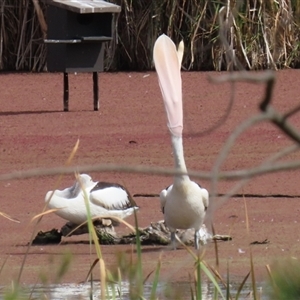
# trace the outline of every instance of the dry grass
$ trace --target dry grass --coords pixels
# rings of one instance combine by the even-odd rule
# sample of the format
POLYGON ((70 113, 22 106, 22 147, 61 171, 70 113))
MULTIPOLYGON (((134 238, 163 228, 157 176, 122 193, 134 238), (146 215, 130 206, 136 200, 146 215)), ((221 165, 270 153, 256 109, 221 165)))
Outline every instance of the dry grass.
MULTIPOLYGON (((186 46, 183 64, 184 68, 190 70, 220 70, 237 68, 230 64, 224 46, 219 40, 219 27, 218 12, 223 7, 222 19, 226 24, 223 33, 226 37, 230 47, 245 69, 255 69, 293 67, 300 67, 300 5, 298 0, 276 0, 257 1, 249 0, 245 1, 237 0, 233 1, 183 0, 173 1, 109 0, 123 7, 122 11, 117 19, 117 42, 107 46, 105 65, 107 70, 147 70, 152 68, 152 50, 155 39, 162 33, 168 34, 177 45, 182 38, 186 46)), ((20 70, 41 71, 45 69, 46 63, 46 47, 43 42, 47 29, 45 14, 46 8, 44 2, 40 0, 0 0, 0 70, 20 70)))

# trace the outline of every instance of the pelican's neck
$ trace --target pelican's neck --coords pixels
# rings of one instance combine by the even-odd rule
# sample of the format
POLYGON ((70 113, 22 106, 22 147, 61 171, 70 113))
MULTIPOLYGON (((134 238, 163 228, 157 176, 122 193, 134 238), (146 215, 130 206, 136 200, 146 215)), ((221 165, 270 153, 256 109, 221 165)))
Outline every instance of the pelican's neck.
POLYGON ((81 187, 77 180, 76 180, 73 186, 69 189, 69 193, 68 198, 72 198, 76 197, 79 193, 81 189, 81 187))
MULTIPOLYGON (((187 170, 184 158, 183 143, 182 136, 171 134, 171 139, 173 150, 174 160, 175 164, 175 168, 183 172, 187 172, 187 170)), ((184 181, 189 180, 189 179, 188 175, 176 175, 175 178, 175 183, 184 181)))

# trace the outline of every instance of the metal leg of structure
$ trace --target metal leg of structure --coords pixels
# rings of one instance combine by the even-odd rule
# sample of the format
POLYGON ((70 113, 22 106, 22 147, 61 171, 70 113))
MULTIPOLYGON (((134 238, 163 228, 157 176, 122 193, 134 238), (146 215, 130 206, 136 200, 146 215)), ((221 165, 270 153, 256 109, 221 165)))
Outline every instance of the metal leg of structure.
POLYGON ((99 109, 99 100, 98 93, 99 95, 98 79, 98 72, 93 72, 93 88, 94 104, 94 111, 98 111, 99 109))
POLYGON ((63 79, 64 83, 64 89, 63 98, 64 104, 63 102, 64 107, 64 111, 68 111, 69 109, 69 86, 68 77, 68 73, 64 72, 64 76, 63 74, 64 80, 63 79))

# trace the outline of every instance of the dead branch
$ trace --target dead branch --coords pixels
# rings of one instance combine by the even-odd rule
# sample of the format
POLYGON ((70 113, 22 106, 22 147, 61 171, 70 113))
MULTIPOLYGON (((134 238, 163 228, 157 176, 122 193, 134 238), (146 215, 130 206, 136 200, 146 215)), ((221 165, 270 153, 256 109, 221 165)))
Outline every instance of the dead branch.
POLYGON ((47 33, 47 24, 45 20, 43 12, 41 8, 38 0, 32 0, 34 7, 35 8, 38 20, 43 34, 43 38, 45 38, 47 33))

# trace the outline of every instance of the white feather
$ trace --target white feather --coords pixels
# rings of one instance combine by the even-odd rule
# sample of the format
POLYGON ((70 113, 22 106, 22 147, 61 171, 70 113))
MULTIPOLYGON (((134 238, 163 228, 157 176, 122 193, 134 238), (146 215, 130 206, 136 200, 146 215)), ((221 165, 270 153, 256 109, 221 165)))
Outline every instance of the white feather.
POLYGON ((130 202, 128 198, 128 194, 125 189, 124 189, 120 187, 111 186, 113 187, 108 187, 103 189, 97 190, 90 192, 90 200, 93 204, 98 205, 104 207, 109 210, 112 210, 117 209, 115 210, 125 209, 129 204, 130 206, 130 202))

